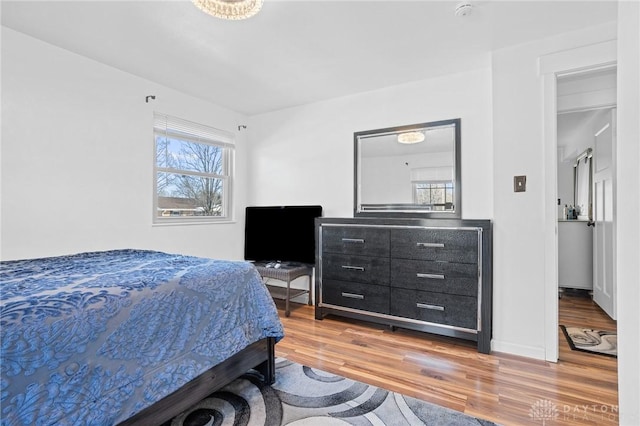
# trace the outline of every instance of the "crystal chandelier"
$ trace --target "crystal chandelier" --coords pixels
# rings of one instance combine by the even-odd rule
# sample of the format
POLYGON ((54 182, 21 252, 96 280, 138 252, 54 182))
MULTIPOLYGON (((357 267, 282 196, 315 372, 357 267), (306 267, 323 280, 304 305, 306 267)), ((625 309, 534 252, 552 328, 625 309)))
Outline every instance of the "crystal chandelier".
POLYGON ((197 7, 206 13, 218 18, 232 20, 240 20, 249 18, 259 12, 262 6, 263 0, 192 0, 197 7))
POLYGON ((412 144, 421 142, 425 140, 425 136, 423 132, 414 131, 402 133, 397 136, 397 142, 405 144, 412 144))

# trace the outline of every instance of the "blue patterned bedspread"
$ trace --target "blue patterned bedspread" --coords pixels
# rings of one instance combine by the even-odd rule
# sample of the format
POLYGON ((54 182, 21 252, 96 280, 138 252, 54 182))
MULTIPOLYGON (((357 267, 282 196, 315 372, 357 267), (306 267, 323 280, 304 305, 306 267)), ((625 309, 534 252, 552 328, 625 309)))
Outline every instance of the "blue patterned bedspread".
POLYGON ((0 424, 6 425, 112 425, 124 420, 164 397, 213 366, 235 354, 250 344, 266 337, 282 338, 283 330, 274 303, 255 268, 250 263, 225 261, 138 250, 119 250, 41 259, 2 262, 0 270, 1 310, 0 320, 1 340, 0 424))

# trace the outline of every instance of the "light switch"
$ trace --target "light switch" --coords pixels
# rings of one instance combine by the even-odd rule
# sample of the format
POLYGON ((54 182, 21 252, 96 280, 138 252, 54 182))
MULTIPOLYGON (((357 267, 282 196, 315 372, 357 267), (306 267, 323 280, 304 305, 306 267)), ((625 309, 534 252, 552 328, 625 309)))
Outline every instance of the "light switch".
POLYGON ((524 175, 520 176, 514 176, 514 192, 525 192, 526 190, 526 177, 527 176, 524 175))

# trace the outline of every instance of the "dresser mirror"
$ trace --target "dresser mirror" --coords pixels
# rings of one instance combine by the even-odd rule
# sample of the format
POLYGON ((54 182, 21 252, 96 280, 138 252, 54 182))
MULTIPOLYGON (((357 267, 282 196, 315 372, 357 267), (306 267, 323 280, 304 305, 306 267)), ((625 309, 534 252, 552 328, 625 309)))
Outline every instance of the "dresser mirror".
POLYGON ((440 121, 358 132, 354 133, 355 156, 354 211, 355 216, 414 216, 436 218, 461 218, 460 118, 440 121))

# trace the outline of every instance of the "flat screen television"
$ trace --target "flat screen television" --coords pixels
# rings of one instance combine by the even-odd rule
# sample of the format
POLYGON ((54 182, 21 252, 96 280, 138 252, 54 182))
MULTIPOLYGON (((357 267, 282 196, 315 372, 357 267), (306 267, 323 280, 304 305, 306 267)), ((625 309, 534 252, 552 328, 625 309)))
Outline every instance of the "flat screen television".
POLYGON ((322 216, 322 207, 318 205, 299 205, 297 206, 254 206, 246 207, 245 226, 245 237, 244 256, 246 260, 256 261, 315 264, 315 218, 322 216))

